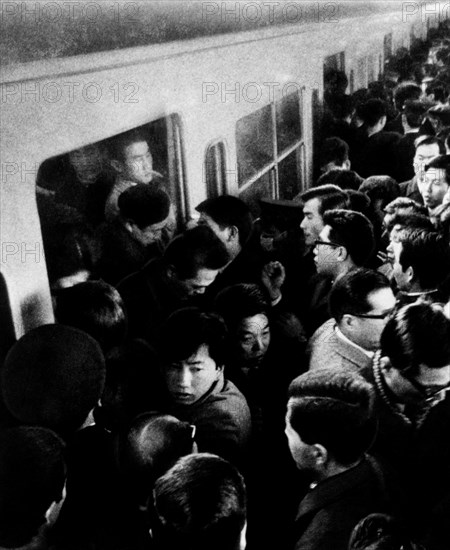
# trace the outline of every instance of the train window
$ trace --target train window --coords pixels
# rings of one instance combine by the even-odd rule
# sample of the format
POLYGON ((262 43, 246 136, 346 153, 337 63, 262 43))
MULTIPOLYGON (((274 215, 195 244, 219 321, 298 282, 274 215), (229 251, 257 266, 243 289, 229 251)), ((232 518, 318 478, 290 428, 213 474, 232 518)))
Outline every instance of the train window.
POLYGON ((254 216, 259 217, 260 213, 259 199, 269 197, 273 197, 273 190, 275 179, 274 168, 265 173, 250 186, 240 193, 239 197, 248 204, 254 216))
POLYGON ((236 137, 239 186, 243 185, 248 179, 254 175, 266 165, 273 161, 273 122, 272 118, 271 105, 269 105, 239 120, 236 127, 236 137))
POLYGON ((280 199, 291 199, 301 191, 302 174, 301 169, 302 164, 301 159, 301 149, 299 148, 284 158, 278 165, 278 174, 279 196, 280 199))
POLYGON ((188 208, 184 182, 184 165, 180 121, 175 114, 90 144, 44 161, 39 168, 37 176, 37 200, 50 283, 60 279, 62 263, 71 261, 74 265, 70 268, 76 277, 61 284, 80 282, 89 276, 90 268, 95 265, 97 233, 102 230, 102 222, 114 220, 118 214, 117 200, 120 193, 134 183, 151 183, 164 189, 170 195, 179 227, 185 221, 188 208), (63 226, 70 232, 66 235, 58 234, 57 229, 63 226))
POLYGON ((211 144, 207 149, 205 159, 205 177, 207 192, 207 196, 211 198, 226 194, 227 190, 226 179, 226 156, 224 143, 222 141, 211 144))
POLYGON ((275 104, 276 110, 276 121, 277 149, 279 155, 301 138, 300 104, 299 96, 298 93, 292 93, 283 98, 275 104))
POLYGON ((286 95, 278 101, 269 105, 258 111, 239 120, 236 126, 237 156, 240 197, 250 203, 257 204, 257 198, 293 198, 301 189, 303 179, 301 169, 302 157, 299 151, 303 144, 302 119, 302 111, 303 97, 302 93, 297 92, 286 95), (275 134, 271 131, 275 127, 275 134))

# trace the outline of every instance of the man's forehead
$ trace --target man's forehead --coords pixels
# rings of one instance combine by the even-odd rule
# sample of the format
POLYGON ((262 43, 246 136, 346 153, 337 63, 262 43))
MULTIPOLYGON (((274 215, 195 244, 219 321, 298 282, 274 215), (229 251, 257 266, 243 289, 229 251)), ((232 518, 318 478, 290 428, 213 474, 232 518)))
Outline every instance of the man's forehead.
POLYGON ((419 145, 416 150, 416 155, 419 156, 434 156, 432 157, 439 155, 439 145, 437 144, 427 144, 423 145, 419 145))
POLYGON ((321 202, 319 198, 315 197, 310 199, 304 203, 303 208, 303 213, 312 213, 317 214, 319 210, 320 205, 320 201, 321 202))
POLYGON ((329 239, 330 229, 331 231, 331 226, 327 225, 326 224, 322 230, 321 229, 320 235, 319 235, 322 240, 325 239, 329 239))

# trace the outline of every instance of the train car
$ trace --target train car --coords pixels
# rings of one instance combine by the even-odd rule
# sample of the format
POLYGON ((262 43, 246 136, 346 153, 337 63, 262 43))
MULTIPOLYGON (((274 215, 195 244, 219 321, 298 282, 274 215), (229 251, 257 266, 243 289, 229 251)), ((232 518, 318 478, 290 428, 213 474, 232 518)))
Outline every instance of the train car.
POLYGON ((290 199, 311 185, 313 174, 315 117, 322 101, 324 71, 331 66, 346 71, 352 93, 382 75, 386 61, 401 47, 409 47, 412 37, 423 37, 447 15, 443 13, 424 15, 424 4, 387 2, 273 3, 273 18, 262 2, 185 2, 178 17, 176 2, 113 2, 109 6, 146 22, 144 37, 135 37, 136 18, 128 26, 122 23, 121 43, 111 45, 111 21, 104 23, 103 33, 99 32, 100 21, 96 21, 95 41, 82 25, 72 21, 71 32, 61 43, 61 24, 53 18, 38 27, 46 35, 44 48, 38 31, 29 38, 26 17, 18 20, 16 6, 3 6, 2 26, 6 24, 8 14, 17 18, 7 29, 9 39, 15 31, 24 47, 2 66, 0 222, 1 250, 1 352, 14 340, 35 326, 54 321, 35 190, 42 167, 62 159, 81 148, 92 145, 100 150, 108 139, 136 127, 147 133, 154 148, 155 168, 167 178, 181 227, 194 216, 196 204, 207 197, 225 193, 239 196, 256 209, 260 197, 290 199), (226 15, 233 9, 234 20, 226 15), (170 21, 177 22, 172 31, 170 21))

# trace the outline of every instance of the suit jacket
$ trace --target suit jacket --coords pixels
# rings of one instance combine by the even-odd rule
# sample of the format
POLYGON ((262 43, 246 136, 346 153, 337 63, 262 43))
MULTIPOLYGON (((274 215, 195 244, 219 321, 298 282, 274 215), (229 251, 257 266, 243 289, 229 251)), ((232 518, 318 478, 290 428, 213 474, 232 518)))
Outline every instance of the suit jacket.
POLYGON ((349 367, 358 371, 363 368, 370 366, 373 360, 366 355, 363 351, 349 344, 337 336, 335 329, 336 323, 335 319, 330 319, 320 326, 316 331, 311 338, 309 344, 310 357, 309 370, 316 370, 321 367, 327 366, 331 361, 333 365, 339 365, 339 367, 349 367))
POLYGON ((390 498, 383 472, 376 461, 370 457, 365 457, 358 465, 342 473, 331 477, 321 482, 313 489, 309 491, 300 503, 295 521, 294 529, 296 542, 294 550, 347 550, 350 536, 353 529, 360 520, 370 513, 391 511, 390 498))

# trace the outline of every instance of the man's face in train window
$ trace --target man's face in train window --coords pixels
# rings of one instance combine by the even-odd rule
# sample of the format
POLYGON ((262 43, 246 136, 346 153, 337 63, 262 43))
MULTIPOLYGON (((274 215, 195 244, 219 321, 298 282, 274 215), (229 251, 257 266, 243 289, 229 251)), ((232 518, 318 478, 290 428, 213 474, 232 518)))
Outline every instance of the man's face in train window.
POLYGON ((314 246, 315 240, 319 238, 319 235, 324 226, 323 220, 321 214, 319 213, 320 201, 318 198, 314 198, 305 202, 303 208, 303 213, 304 217, 300 225, 300 226, 303 231, 306 246, 314 246))
POLYGON ((125 147, 123 154, 123 159, 121 163, 122 170, 121 171, 123 177, 138 184, 143 183, 149 183, 152 179, 154 174, 153 169, 153 159, 146 141, 137 141, 125 147))

